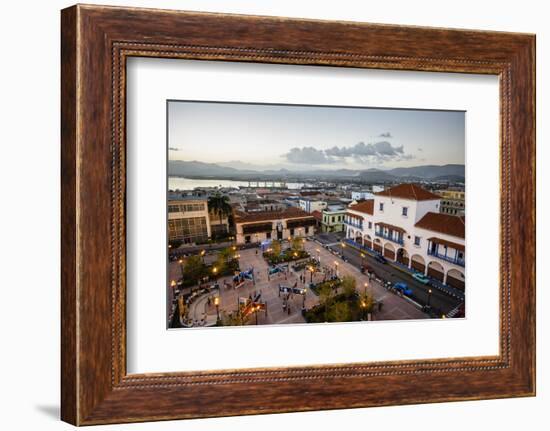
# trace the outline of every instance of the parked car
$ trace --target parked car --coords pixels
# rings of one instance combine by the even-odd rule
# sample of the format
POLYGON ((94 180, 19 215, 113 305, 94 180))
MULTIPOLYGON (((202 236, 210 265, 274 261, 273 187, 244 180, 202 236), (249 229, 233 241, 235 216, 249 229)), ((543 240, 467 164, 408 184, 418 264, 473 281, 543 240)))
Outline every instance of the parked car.
POLYGON ((406 283, 400 282, 396 282, 393 287, 397 292, 402 293, 402 294, 407 296, 411 296, 413 292, 412 291, 408 286, 406 283))
POLYGON ((375 260, 383 264, 387 264, 387 260, 386 259, 383 255, 379 254, 376 254, 375 256, 375 260))
POLYGON ((421 273, 417 272, 412 275, 413 278, 419 282, 425 285, 427 285, 430 283, 430 279, 428 277, 421 273))

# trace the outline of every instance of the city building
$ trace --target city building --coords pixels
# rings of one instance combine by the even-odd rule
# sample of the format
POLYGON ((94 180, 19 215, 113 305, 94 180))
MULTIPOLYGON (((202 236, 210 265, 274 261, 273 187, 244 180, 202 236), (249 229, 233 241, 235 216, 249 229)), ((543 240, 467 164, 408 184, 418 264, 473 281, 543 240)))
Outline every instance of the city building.
POLYGON ((299 200, 299 207, 304 211, 308 213, 312 213, 314 211, 323 211, 326 207, 327 209, 327 202, 323 200, 303 198, 299 200))
POLYGON ((383 186, 379 186, 373 185, 367 190, 352 191, 351 194, 351 200, 356 201, 374 199, 374 193, 383 191, 384 187, 383 186))
POLYGON ((238 211, 234 211, 234 216, 237 244, 260 243, 264 241, 276 239, 281 240, 293 237, 308 237, 313 235, 316 222, 315 218, 311 215, 298 208, 289 208, 282 211, 269 211, 249 213, 238 211))
POLYGON ((207 241, 211 236, 211 228, 207 202, 207 198, 194 196, 180 196, 169 196, 168 205, 168 227, 169 241, 180 241, 186 244, 197 243, 207 241))
POLYGON ((323 210, 322 213, 321 232, 342 232, 344 229, 344 220, 346 212, 346 206, 339 204, 328 204, 326 209, 323 210))
POLYGON ((209 210, 209 214, 210 234, 212 239, 226 237, 230 231, 230 226, 229 217, 223 215, 221 220, 219 214, 214 213, 209 210))
POLYGON ((348 207, 345 216, 346 238, 358 245, 375 251, 394 261, 427 275, 440 282, 464 290, 465 246, 465 221, 464 217, 440 213, 442 197, 426 190, 415 184, 402 184, 374 194, 374 199, 364 201, 348 207))
POLYGON ((465 192, 462 190, 456 190, 449 189, 445 190, 439 190, 437 193, 442 197, 441 204, 441 213, 449 214, 454 215, 465 215, 465 192))

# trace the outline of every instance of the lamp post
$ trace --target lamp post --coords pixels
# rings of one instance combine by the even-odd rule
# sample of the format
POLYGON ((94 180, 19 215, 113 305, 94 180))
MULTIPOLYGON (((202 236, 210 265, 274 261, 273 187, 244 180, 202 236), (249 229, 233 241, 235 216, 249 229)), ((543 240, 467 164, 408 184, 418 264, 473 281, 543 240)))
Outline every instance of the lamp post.
POLYGON ((318 255, 318 260, 319 266, 321 265, 320 256, 320 249, 318 248, 317 247, 316 251, 318 255))
POLYGON ((429 289, 428 292, 428 307, 431 307, 431 301, 432 289, 429 289))
POLYGON ((346 245, 342 240, 341 245, 341 249, 342 257, 344 260, 345 256, 345 249, 346 245))
POLYGON ((218 272, 218 268, 214 266, 212 270, 213 275, 215 283, 216 285, 217 283, 217 278, 218 272))
POLYGON ((180 263, 180 268, 182 276, 182 281, 184 277, 184 267, 183 262, 184 262, 182 258, 181 257, 178 261, 179 265, 180 263))
POLYGON ((366 301, 363 299, 360 304, 362 311, 362 320, 364 320, 365 316, 366 305, 366 301))
POLYGON ((214 304, 216 308, 217 319, 218 321, 220 320, 219 309, 220 298, 219 296, 215 296, 214 300, 214 304))
POLYGON ((310 285, 313 281, 314 268, 313 266, 309 266, 309 268, 308 268, 310 272, 310 285))
POLYGON ((368 287, 368 283, 366 281, 364 284, 364 289, 365 287, 364 292, 365 296, 367 296, 368 287))
POLYGON ((364 268, 365 255, 362 251, 361 254, 361 267, 364 268))
POLYGON ((205 249, 204 251, 203 249, 200 253, 201 258, 202 260, 203 265, 204 263, 205 249))
POLYGON ((334 261, 335 267, 335 274, 337 278, 338 276, 338 269, 339 263, 336 261, 334 261))

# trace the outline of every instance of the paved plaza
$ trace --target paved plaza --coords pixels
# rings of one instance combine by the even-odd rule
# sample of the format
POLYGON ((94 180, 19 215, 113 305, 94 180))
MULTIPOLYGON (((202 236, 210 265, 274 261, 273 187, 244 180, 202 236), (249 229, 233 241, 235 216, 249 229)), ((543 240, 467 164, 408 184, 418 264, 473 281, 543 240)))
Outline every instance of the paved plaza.
MULTIPOLYGON (((370 279, 357 268, 314 241, 305 241, 304 248, 313 257, 320 260, 320 270, 312 274, 306 270, 298 272, 292 271, 292 262, 284 273, 268 276, 269 266, 258 248, 239 250, 239 264, 242 272, 253 268, 254 280, 246 280, 239 288, 233 288, 232 276, 220 277, 218 281, 220 288, 203 295, 193 301, 188 310, 188 318, 194 322, 194 326, 211 326, 216 323, 218 311, 214 303, 215 296, 219 296, 218 313, 222 316, 238 310, 239 298, 250 299, 260 295, 259 301, 266 303, 266 309, 252 313, 247 323, 252 325, 279 324, 305 323, 301 308, 309 309, 319 303, 317 295, 308 288, 310 281, 317 283, 323 281, 328 273, 336 274, 340 277, 348 275, 356 278, 356 288, 361 294, 366 290, 376 301, 382 303, 381 309, 373 314, 373 320, 423 319, 429 317, 408 300, 388 291, 375 281, 370 279), (279 285, 290 287, 306 288, 306 295, 290 294, 288 301, 289 307, 284 307, 284 294, 279 294, 279 285)), ((176 261, 169 264, 169 276, 173 279, 181 278, 181 267, 176 261)))

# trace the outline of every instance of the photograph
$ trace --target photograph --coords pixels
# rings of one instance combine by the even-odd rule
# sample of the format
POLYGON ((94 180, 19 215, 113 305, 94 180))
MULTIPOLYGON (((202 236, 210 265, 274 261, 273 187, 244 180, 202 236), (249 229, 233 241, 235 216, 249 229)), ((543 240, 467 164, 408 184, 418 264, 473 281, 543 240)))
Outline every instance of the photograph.
POLYGON ((204 101, 167 100, 167 329, 191 328, 457 318, 465 318, 465 219, 466 215, 465 140, 465 111, 204 101))

